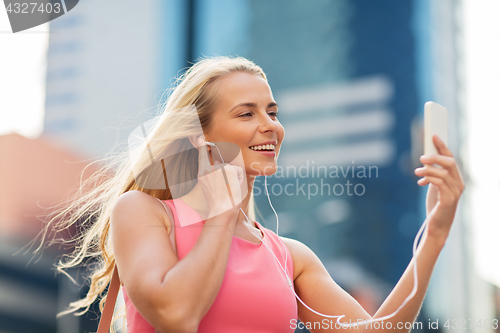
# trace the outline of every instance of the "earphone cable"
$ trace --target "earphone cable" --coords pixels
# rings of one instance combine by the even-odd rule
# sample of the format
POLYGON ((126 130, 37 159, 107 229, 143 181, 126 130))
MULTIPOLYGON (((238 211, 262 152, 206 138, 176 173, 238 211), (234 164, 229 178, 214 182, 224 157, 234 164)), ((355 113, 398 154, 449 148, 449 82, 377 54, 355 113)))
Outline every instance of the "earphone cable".
MULTIPOLYGON (((427 218, 423 223, 418 231, 413 243, 412 253, 414 285, 410 293, 399 307, 391 314, 378 318, 366 320, 354 323, 344 323, 340 322, 341 318, 345 317, 345 315, 329 315, 323 314, 313 309, 304 303, 294 290, 293 279, 290 279, 287 272, 287 248, 279 236, 279 220, 278 215, 271 202, 267 186, 267 176, 265 176, 265 188, 269 203, 276 217, 277 225, 276 230, 276 234, 285 251, 285 267, 284 269, 279 260, 272 250, 267 245, 264 241, 264 238, 258 237, 261 241, 271 253, 273 255, 281 269, 284 273, 288 284, 298 300, 308 309, 312 312, 323 317, 330 318, 337 318, 337 323, 341 325, 344 328, 355 328, 359 326, 381 321, 394 317, 415 295, 418 289, 418 284, 417 261, 415 255, 418 248, 418 244, 423 232, 427 225, 427 218)), ((222 162, 225 163, 218 147, 214 143, 210 146, 215 146, 217 149, 222 162)), ((241 207, 240 210, 244 215, 249 223, 252 223, 241 207)))

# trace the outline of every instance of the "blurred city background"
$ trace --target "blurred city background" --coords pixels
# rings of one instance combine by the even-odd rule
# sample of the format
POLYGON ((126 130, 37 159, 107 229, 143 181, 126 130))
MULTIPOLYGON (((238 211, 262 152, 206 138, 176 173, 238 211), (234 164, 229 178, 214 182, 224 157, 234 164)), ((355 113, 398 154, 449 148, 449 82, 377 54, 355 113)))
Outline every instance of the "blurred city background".
MULTIPOLYGON (((99 164, 87 165, 112 153, 112 149, 123 144, 136 126, 158 114, 157 103, 176 77, 200 56, 237 55, 251 59, 264 69, 280 109, 280 119, 287 132, 278 165, 295 167, 311 175, 300 179, 289 174, 267 178, 272 201, 280 217, 280 235, 298 239, 314 250, 335 280, 373 314, 391 290, 411 260, 413 239, 425 218, 425 189, 418 186, 413 172, 423 151, 422 123, 424 102, 432 100, 449 108, 449 146, 457 160, 466 184, 451 234, 438 262, 418 320, 424 327, 413 331, 434 331, 427 324, 439 320, 440 331, 454 331, 443 326, 447 320, 467 320, 467 331, 499 332, 490 325, 500 312, 500 221, 498 209, 500 196, 499 155, 497 146, 500 142, 498 88, 500 50, 494 47, 500 39, 499 2, 464 0, 232 0, 106 1, 86 0, 64 15, 47 24, 12 35, 5 10, 0 10, 0 245, 0 333, 71 333, 96 331, 97 307, 84 316, 66 315, 56 320, 56 314, 85 293, 84 268, 70 272, 81 286, 54 271, 53 264, 72 248, 52 246, 36 257, 28 245, 42 229, 46 208, 59 203, 75 192, 80 181, 90 175, 99 164), (312 174, 319 166, 351 168, 363 166, 377 171, 363 177, 356 173, 334 178, 312 174), (273 192, 273 184, 289 185, 293 196, 273 192), (318 193, 325 184, 336 189, 336 193, 318 193), (353 184, 348 194, 346 182, 353 184)), ((256 201, 260 214, 257 219, 270 229, 276 230, 276 220, 265 195, 263 178, 256 182, 256 201)))

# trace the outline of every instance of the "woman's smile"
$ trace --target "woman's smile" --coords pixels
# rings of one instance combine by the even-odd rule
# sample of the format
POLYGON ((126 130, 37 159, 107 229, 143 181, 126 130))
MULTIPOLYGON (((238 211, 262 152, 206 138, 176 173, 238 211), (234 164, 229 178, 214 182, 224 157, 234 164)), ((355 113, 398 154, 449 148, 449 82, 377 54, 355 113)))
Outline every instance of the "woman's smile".
POLYGON ((273 151, 254 151, 262 155, 269 157, 275 157, 276 155, 277 154, 273 151))

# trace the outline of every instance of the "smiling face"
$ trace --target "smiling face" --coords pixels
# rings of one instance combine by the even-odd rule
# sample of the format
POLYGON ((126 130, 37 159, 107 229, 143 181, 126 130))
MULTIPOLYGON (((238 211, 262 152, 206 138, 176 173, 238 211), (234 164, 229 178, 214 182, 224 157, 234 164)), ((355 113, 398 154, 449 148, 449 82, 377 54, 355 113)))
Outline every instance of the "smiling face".
POLYGON ((244 72, 234 72, 220 79, 217 83, 216 89, 218 90, 216 108, 214 112, 209 131, 205 133, 205 137, 212 142, 231 142, 237 144, 241 150, 247 176, 272 175, 277 171, 277 160, 280 148, 284 138, 285 132, 283 127, 277 118, 278 107, 274 99, 269 84, 260 76, 244 72))

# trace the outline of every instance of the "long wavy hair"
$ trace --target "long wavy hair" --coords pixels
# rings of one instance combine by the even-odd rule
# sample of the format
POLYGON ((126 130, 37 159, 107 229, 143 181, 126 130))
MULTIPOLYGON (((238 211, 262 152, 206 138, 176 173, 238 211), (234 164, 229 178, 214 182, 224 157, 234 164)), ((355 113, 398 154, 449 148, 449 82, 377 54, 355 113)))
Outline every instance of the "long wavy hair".
MULTIPOLYGON (((183 74, 179 76, 169 90, 165 101, 159 103, 160 113, 157 121, 144 143, 136 148, 137 156, 135 165, 130 164, 130 151, 124 151, 93 163, 103 162, 96 172, 81 184, 76 194, 53 212, 42 234, 42 241, 35 253, 41 249, 49 231, 62 232, 77 229, 77 236, 70 240, 74 245, 74 250, 71 254, 63 255, 56 265, 57 271, 66 275, 76 283, 66 270, 93 262, 88 279, 90 286, 85 297, 69 304, 68 308, 56 316, 72 313, 79 315, 85 314, 96 300, 100 299, 99 308, 101 313, 107 296, 106 288, 110 282, 115 262, 109 235, 111 210, 118 197, 127 191, 138 190, 162 200, 168 200, 174 198, 168 184, 163 188, 149 188, 137 183, 137 172, 145 169, 152 163, 148 156, 160 156, 165 147, 171 146, 178 151, 182 151, 186 148, 184 153, 176 155, 176 159, 170 161, 170 166, 179 170, 185 170, 186 178, 195 179, 198 171, 197 153, 193 149, 187 137, 198 134, 193 114, 185 111, 194 106, 203 131, 210 131, 212 117, 219 91, 218 86, 219 79, 233 72, 245 72, 261 76, 267 81, 267 77, 261 68, 251 61, 241 57, 228 57, 218 56, 199 60, 183 74)), ((255 220, 255 204, 252 190, 249 205, 249 217, 255 220)), ((186 194, 192 187, 183 190, 186 194)))

